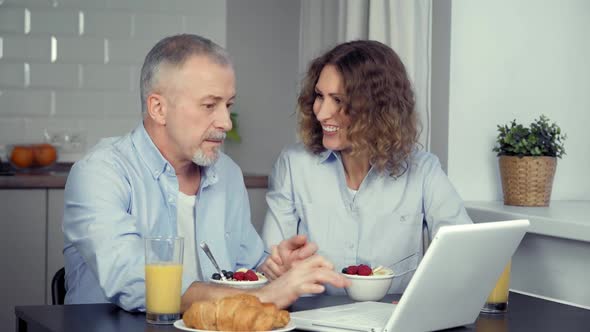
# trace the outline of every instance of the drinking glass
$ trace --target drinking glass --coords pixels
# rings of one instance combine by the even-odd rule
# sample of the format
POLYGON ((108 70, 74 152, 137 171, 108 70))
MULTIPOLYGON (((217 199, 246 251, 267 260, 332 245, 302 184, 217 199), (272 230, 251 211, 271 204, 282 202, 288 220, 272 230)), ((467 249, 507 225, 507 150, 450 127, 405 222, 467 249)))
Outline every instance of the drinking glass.
POLYGON ((145 274, 146 296, 146 319, 148 323, 157 324, 171 324, 180 318, 181 293, 182 279, 183 237, 153 237, 145 239, 145 274))
POLYGON ((494 288, 490 293, 486 302, 481 310, 482 312, 487 313, 503 313, 507 311, 509 290, 510 276, 511 266, 511 262, 509 261, 497 282, 494 288))

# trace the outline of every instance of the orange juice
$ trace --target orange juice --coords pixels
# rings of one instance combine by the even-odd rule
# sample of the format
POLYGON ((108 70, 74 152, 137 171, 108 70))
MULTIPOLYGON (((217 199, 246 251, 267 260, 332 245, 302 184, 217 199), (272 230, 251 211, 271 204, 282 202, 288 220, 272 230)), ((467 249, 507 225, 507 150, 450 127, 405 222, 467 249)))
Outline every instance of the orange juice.
POLYGON ((510 277, 511 263, 509 262, 498 280, 495 287, 491 292, 487 300, 487 303, 507 303, 508 301, 509 287, 510 277))
POLYGON ((146 291, 146 308, 147 312, 161 314, 171 314, 180 313, 181 294, 182 274, 182 264, 147 264, 145 267, 146 291))

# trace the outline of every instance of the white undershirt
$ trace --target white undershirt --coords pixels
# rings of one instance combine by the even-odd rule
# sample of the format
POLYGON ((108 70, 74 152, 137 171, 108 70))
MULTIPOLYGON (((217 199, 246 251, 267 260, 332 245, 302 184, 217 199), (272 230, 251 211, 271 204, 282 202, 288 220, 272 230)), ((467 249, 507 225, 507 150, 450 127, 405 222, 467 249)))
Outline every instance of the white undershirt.
POLYGON ((355 197, 358 191, 359 190, 350 189, 352 188, 347 187, 348 190, 350 194, 352 199, 354 200, 355 197))
POLYGON ((183 279, 183 284, 190 283, 195 280, 199 281, 202 280, 198 266, 198 256, 196 255, 195 230, 195 212, 196 196, 194 195, 189 196, 181 192, 179 192, 177 203, 177 228, 178 236, 182 236, 184 240, 183 279))

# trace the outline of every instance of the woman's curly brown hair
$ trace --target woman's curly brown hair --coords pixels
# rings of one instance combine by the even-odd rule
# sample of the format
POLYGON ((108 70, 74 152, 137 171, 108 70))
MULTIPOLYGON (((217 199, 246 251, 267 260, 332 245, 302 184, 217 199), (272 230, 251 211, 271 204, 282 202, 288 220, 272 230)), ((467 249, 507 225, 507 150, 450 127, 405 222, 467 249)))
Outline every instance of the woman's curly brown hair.
POLYGON ((411 84, 403 64, 397 54, 389 47, 377 41, 361 40, 340 44, 325 54, 312 61, 305 78, 298 100, 299 136, 308 150, 315 154, 324 151, 322 128, 313 111, 313 106, 316 96, 315 88, 321 72, 326 65, 334 65, 342 77, 345 95, 343 112, 351 118, 347 139, 351 142, 353 155, 367 152, 371 164, 380 172, 387 172, 394 177, 404 173, 407 167, 407 160, 418 142, 419 126, 415 109, 415 99, 411 84))

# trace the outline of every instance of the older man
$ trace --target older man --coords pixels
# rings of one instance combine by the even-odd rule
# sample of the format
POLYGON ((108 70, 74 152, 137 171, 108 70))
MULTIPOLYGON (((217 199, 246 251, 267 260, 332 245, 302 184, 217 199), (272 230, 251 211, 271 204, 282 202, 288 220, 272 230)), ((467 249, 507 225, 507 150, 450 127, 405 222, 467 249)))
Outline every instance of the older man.
MULTIPOLYGON (((194 244, 206 240, 222 267, 234 269, 245 267, 271 271, 277 267, 264 253, 263 243, 250 222, 249 202, 240 169, 231 159, 219 151, 226 132, 232 128, 229 112, 235 98, 235 79, 233 67, 225 50, 207 39, 194 35, 177 35, 160 40, 147 55, 141 73, 141 98, 143 122, 126 136, 104 140, 73 166, 66 185, 64 219, 67 303, 112 302, 127 310, 145 310, 144 237, 181 235, 185 238, 185 248, 182 303, 184 309, 195 300, 212 299, 231 294, 236 290, 194 281, 205 280, 214 272, 213 266, 194 244)), ((324 282, 341 288, 347 281, 332 270, 332 266, 318 255, 300 262, 314 253, 316 248, 300 236, 282 242, 274 256, 288 265, 295 262, 298 266, 266 287, 255 292, 263 301, 273 301, 284 308, 302 294, 322 292, 324 282)))

